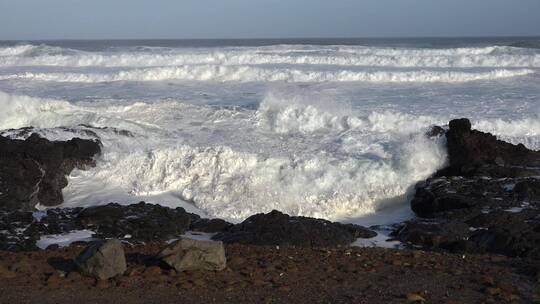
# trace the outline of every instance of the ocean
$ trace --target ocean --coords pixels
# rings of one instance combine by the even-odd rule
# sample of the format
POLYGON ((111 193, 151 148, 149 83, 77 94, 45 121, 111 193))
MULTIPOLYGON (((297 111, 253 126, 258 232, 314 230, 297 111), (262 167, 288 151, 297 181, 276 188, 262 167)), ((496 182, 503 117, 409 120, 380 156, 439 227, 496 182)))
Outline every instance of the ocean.
POLYGON ((276 209, 286 213, 368 225, 393 223, 412 217, 408 204, 415 185, 446 165, 445 138, 428 138, 424 135, 432 125, 445 125, 452 118, 469 117, 477 129, 490 132, 507 141, 524 144, 531 149, 540 149, 540 38, 426 38, 418 39, 123 40, 111 41, 0 41, 0 131, 2 135, 17 136, 11 129, 31 126, 48 139, 99 138, 104 146, 95 168, 73 171, 64 192, 64 207, 91 206, 115 202, 127 204, 143 201, 174 207, 180 206, 201 215, 239 222, 251 215, 276 209))

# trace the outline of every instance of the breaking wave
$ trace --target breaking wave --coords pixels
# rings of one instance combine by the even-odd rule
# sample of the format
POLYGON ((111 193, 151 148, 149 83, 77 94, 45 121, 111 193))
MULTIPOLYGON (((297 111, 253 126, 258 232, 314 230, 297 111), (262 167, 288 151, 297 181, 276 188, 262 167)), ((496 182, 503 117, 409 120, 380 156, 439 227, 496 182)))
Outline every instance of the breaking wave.
POLYGON ((194 65, 245 65, 249 64, 264 65, 328 65, 351 66, 392 67, 472 68, 479 67, 502 68, 527 68, 540 67, 540 54, 535 50, 510 47, 496 46, 477 48, 429 49, 417 49, 334 46, 330 47, 318 46, 282 46, 260 47, 233 47, 218 49, 210 48, 206 49, 142 48, 114 51, 89 52, 44 45, 21 45, 0 48, 0 66, 20 66, 101 67, 140 67, 194 65))
MULTIPOLYGON (((132 203, 140 199, 172 206, 188 202, 206 215, 239 221, 255 213, 277 209, 291 214, 319 217, 336 220, 372 214, 389 205, 404 202, 412 186, 444 165, 446 158, 443 139, 429 139, 423 135, 429 126, 447 119, 394 112, 378 112, 360 113, 336 107, 327 101, 309 102, 306 97, 268 94, 256 110, 224 110, 217 107, 189 105, 178 102, 136 103, 129 104, 71 103, 66 101, 0 94, 0 105, 4 109, 0 129, 15 128, 32 125, 42 134, 52 139, 65 139, 75 136, 84 137, 89 129, 103 141, 104 151, 96 167, 87 171, 75 171, 70 178, 70 184, 65 190, 66 206, 85 206, 111 202, 132 203), (104 126, 114 126, 130 133, 115 132, 104 126), (277 153, 275 147, 286 145, 288 150, 277 153), (209 135, 219 131, 221 143, 209 135), (206 120, 203 125, 193 123, 206 120)), ((495 121, 479 121, 478 127, 493 130, 513 129, 506 136, 519 138, 531 134, 531 143, 539 138, 540 124, 525 126, 529 121, 503 122, 495 121)))
POLYGON ((422 83, 441 82, 456 83, 481 80, 489 80, 529 75, 534 73, 534 70, 526 69, 511 70, 505 69, 500 69, 484 72, 442 71, 430 71, 426 70, 414 71, 359 71, 349 70, 329 71, 307 70, 284 68, 265 68, 250 66, 227 66, 204 65, 196 66, 165 67, 138 69, 109 73, 36 73, 30 72, 8 75, 0 75, 0 80, 16 80, 21 79, 43 81, 87 83, 93 83, 127 81, 159 81, 172 80, 195 81, 240 82, 274 82, 278 81, 289 82, 357 82, 404 83, 417 82, 422 83))
MULTIPOLYGON (((85 106, 67 102, 1 94, 0 103, 11 118, 2 121, 1 129, 33 125, 43 134, 53 139, 65 139, 71 136, 80 136, 91 125, 96 127, 91 129, 104 143, 104 153, 98 161, 97 167, 86 171, 75 171, 65 192, 67 205, 90 205, 116 201, 127 203, 143 199, 150 201, 157 196, 162 200, 164 192, 183 201, 192 203, 206 214, 235 221, 241 220, 252 214, 277 209, 293 214, 336 219, 373 213, 387 205, 395 198, 403 199, 410 187, 416 182, 428 176, 445 162, 445 153, 440 143, 423 136, 423 128, 405 130, 394 120, 399 114, 372 113, 366 117, 350 118, 358 123, 350 126, 350 133, 340 135, 343 143, 334 142, 334 154, 318 145, 342 131, 342 127, 330 123, 342 119, 323 112, 316 112, 300 105, 293 106, 295 110, 304 112, 304 116, 312 116, 312 127, 305 129, 293 127, 300 125, 296 117, 282 118, 268 126, 267 120, 280 102, 274 102, 273 110, 268 109, 272 97, 267 98, 258 110, 249 112, 245 121, 259 121, 257 130, 239 129, 231 130, 237 138, 258 138, 259 148, 272 147, 281 143, 273 134, 285 131, 293 135, 292 140, 307 140, 316 152, 293 151, 281 155, 271 151, 248 151, 242 145, 243 141, 224 145, 201 141, 190 142, 174 131, 172 121, 156 126, 149 125, 151 120, 163 113, 182 110, 195 121, 198 115, 208 116, 209 112, 221 110, 171 103, 119 105, 115 107, 85 106), (97 127, 102 125, 115 126, 131 130, 131 137, 97 127), (319 137, 312 132, 322 132, 319 137), (322 122, 317 128, 315 121, 322 122)), ((214 131, 201 129, 196 138, 206 138, 205 133, 214 131)), ((220 119, 238 119, 234 116, 220 115, 220 119)), ((278 112, 290 112, 289 106, 283 106, 278 112)))

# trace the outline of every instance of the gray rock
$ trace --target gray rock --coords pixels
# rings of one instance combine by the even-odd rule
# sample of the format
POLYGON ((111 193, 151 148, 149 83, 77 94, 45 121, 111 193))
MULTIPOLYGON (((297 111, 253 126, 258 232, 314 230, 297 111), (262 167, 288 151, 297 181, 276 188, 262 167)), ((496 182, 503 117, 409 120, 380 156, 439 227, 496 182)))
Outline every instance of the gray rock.
POLYGON ((88 276, 91 276, 101 280, 105 280, 123 274, 127 268, 125 255, 122 243, 118 240, 113 239, 105 241, 95 242, 91 244, 76 258, 75 262, 82 273, 88 276))
POLYGON ((188 270, 218 270, 216 271, 223 270, 226 266, 226 260, 224 247, 222 242, 216 241, 204 241, 188 239, 181 239, 171 244, 157 255, 159 256, 157 257, 173 268, 178 272, 188 270))

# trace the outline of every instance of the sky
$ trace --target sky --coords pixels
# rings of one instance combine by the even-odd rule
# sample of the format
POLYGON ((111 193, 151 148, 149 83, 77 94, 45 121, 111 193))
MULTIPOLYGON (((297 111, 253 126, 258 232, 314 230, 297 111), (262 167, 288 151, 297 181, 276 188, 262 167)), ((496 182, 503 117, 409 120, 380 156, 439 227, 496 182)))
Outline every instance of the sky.
POLYGON ((310 37, 426 37, 449 36, 457 37, 468 36, 540 36, 540 0, 0 0, 0 40, 57 39, 117 39, 150 38, 287 38, 310 37))

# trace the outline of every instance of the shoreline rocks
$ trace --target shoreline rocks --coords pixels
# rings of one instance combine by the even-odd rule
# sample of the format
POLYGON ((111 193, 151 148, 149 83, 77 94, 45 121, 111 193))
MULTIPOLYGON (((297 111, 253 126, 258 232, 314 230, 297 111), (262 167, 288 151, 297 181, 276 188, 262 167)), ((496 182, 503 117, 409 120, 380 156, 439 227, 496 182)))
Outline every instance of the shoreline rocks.
POLYGON ((540 179, 540 151, 533 151, 520 144, 515 145, 498 140, 493 135, 475 130, 471 130, 471 124, 466 118, 450 121, 449 129, 446 133, 449 165, 427 180, 417 184, 415 194, 411 202, 411 208, 420 217, 404 223, 392 234, 402 242, 431 249, 436 248, 458 252, 467 252, 478 253, 489 252, 540 260, 540 179))
POLYGON ((13 139, 0 136, 0 186, 0 206, 8 209, 33 210, 38 203, 44 206, 53 206, 60 205, 63 201, 62 190, 68 183, 66 177, 75 168, 82 169, 95 165, 94 157, 101 153, 101 145, 99 141, 87 140, 76 138, 66 141, 50 141, 34 133, 24 140, 13 139))
POLYGON ((290 216, 275 210, 267 214, 257 214, 250 217, 243 222, 213 237, 214 240, 220 240, 226 243, 238 243, 258 245, 287 245, 321 247, 344 246, 349 245, 358 238, 370 238, 375 237, 377 233, 366 228, 358 225, 335 223, 326 220, 303 217, 298 217, 290 216))
POLYGON ((137 204, 124 206, 117 204, 111 204, 83 209, 76 214, 76 219, 79 223, 81 228, 93 230, 98 238, 117 238, 121 239, 127 236, 132 240, 145 242, 158 239, 165 240, 175 238, 189 230, 191 224, 198 216, 186 212, 183 208, 179 208, 173 209, 156 205, 141 202, 137 204))
MULTIPOLYGON (((111 204, 83 209, 48 209, 45 215, 37 217, 30 211, 36 202, 51 204, 59 202, 66 175, 74 169, 94 165, 93 157, 100 152, 99 141, 75 139, 64 142, 51 142, 32 133, 26 140, 16 140, 0 137, 0 166, 7 169, 0 172, 0 250, 18 251, 23 250, 37 250, 36 241, 45 235, 61 234, 79 230, 91 230, 98 239, 114 238, 136 243, 175 239, 189 230, 215 234, 212 239, 229 243, 237 243, 268 246, 300 246, 323 247, 348 246, 358 238, 370 238, 376 236, 375 232, 361 226, 340 224, 313 218, 290 216, 275 210, 267 214, 257 214, 236 225, 217 219, 204 219, 181 208, 174 209, 143 203, 125 206, 111 204), (7 174, 14 174, 13 182, 3 183, 7 174)), ((397 239, 412 246, 435 250, 477 253, 489 252, 540 260, 540 152, 530 150, 522 145, 515 145, 501 141, 491 134, 471 129, 471 123, 466 118, 450 121, 448 131, 436 126, 427 136, 447 136, 448 166, 416 186, 416 192, 411 202, 411 208, 420 217, 399 224, 392 235, 397 239)))
POLYGON ((131 243, 142 243, 159 240, 164 241, 175 239, 188 231, 211 233, 215 233, 213 239, 231 243, 238 243, 262 245, 289 245, 322 247, 347 246, 358 238, 370 238, 376 236, 375 232, 358 225, 334 223, 325 220, 303 217, 292 217, 276 211, 266 214, 260 214, 251 217, 242 223, 235 225, 219 219, 202 219, 197 215, 186 212, 183 208, 172 209, 167 207, 141 202, 131 205, 110 204, 86 208, 76 208, 50 209, 37 218, 31 211, 13 211, 0 208, 0 250, 17 251, 37 250, 36 243, 42 236, 64 234, 76 231, 89 230, 94 232, 93 238, 105 239, 113 238, 127 241, 131 243))
POLYGON ((233 225, 224 221, 203 220, 197 215, 186 212, 183 208, 172 209, 167 207, 139 202, 141 203, 125 206, 113 203, 107 205, 84 208, 71 208, 49 209, 35 217, 34 212, 0 208, 0 250, 19 251, 37 250, 36 243, 42 236, 63 234, 83 230, 89 230, 94 232, 94 238, 106 239, 110 238, 121 239, 136 243, 142 243, 150 241, 174 239, 190 230, 205 231, 214 231, 233 225))

